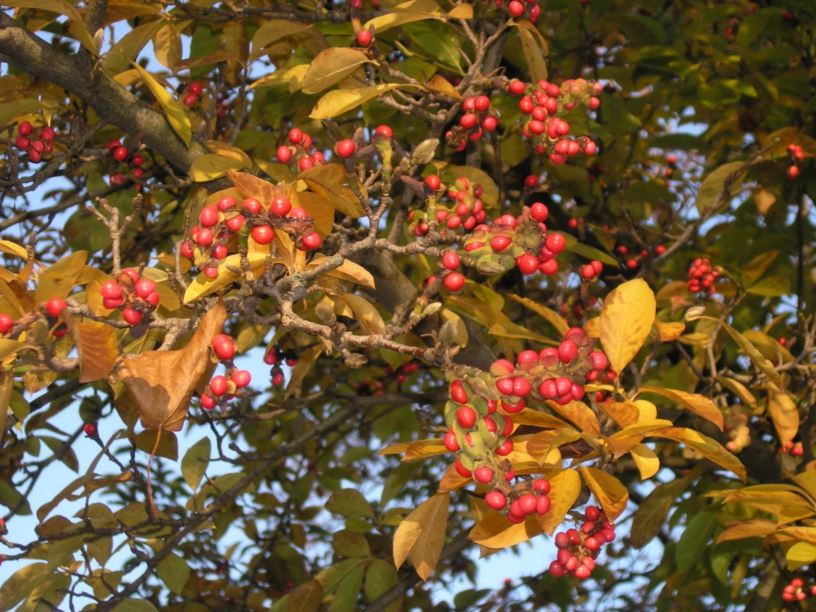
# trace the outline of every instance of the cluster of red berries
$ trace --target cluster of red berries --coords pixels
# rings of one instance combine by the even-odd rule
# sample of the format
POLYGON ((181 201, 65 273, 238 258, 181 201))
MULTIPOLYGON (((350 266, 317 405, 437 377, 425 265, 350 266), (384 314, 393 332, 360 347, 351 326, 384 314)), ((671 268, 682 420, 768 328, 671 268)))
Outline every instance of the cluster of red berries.
POLYGON ((573 110, 579 103, 586 104, 590 110, 596 110, 600 104, 600 99, 596 95, 603 89, 600 83, 593 84, 582 79, 565 80, 560 86, 542 80, 535 84, 528 84, 518 80, 511 81, 508 86, 508 90, 512 95, 520 96, 519 109, 531 118, 522 126, 521 134, 533 142, 535 153, 540 154, 548 154, 550 161, 556 164, 565 163, 568 158, 583 154, 593 156, 597 151, 597 144, 588 137, 568 138, 571 128, 569 122, 557 116, 559 112, 573 110))
POLYGON ((232 362, 236 352, 236 345, 234 339, 225 334, 216 334, 210 343, 214 353, 220 361, 224 363, 226 370, 226 375, 216 375, 209 381, 209 391, 201 394, 200 398, 201 406, 210 411, 217 406, 224 407, 225 403, 240 393, 240 390, 248 386, 251 381, 250 371, 237 369, 232 362))
MULTIPOLYGON (((136 185, 137 190, 141 189, 140 181, 144 175, 144 171, 143 167, 145 160, 144 156, 138 152, 131 153, 126 146, 124 146, 120 140, 112 140, 108 145, 108 150, 115 161, 125 165, 125 169, 129 172, 136 185)), ((109 177, 109 181, 112 186, 123 186, 127 180, 127 176, 124 172, 120 171, 114 173, 109 177)))
POLYGON ((664 170, 664 176, 669 179, 672 176, 677 165, 677 157, 675 153, 667 154, 665 159, 668 166, 664 170))
POLYGON ((191 260, 195 259, 195 246, 209 257, 202 270, 208 278, 218 278, 218 262, 226 258, 230 252, 229 243, 241 230, 246 224, 250 228, 250 235, 257 244, 265 245, 271 243, 275 237, 275 227, 282 228, 292 232, 299 236, 299 246, 304 250, 312 250, 318 248, 322 241, 319 235, 312 227, 311 218, 302 207, 292 207, 290 200, 285 195, 279 194, 269 203, 268 210, 264 213, 264 207, 257 198, 246 198, 241 204, 241 211, 238 210, 236 199, 230 196, 223 197, 214 205, 204 206, 199 215, 199 223, 191 229, 191 240, 181 243, 181 255, 191 260))
POLYGON ((816 597, 816 585, 813 585, 807 588, 802 578, 794 578, 783 588, 782 595, 782 600, 787 603, 798 601, 799 602, 805 600, 809 592, 811 596, 816 597))
POLYGON ((512 416, 526 408, 528 399, 554 400, 562 404, 583 399, 586 382, 614 380, 615 374, 609 367, 607 358, 601 351, 593 350, 594 341, 579 328, 571 328, 558 348, 547 348, 539 352, 524 349, 517 357, 516 363, 503 359, 496 360, 480 382, 458 379, 451 381, 445 412, 448 429, 442 440, 446 448, 457 455, 453 467, 460 476, 491 487, 485 502, 494 510, 504 511, 509 504, 508 518, 516 523, 532 512, 543 514, 549 510, 549 499, 542 501, 549 491, 549 482, 536 480, 531 491, 524 483, 512 485, 515 475, 512 463, 506 458, 513 450, 512 433, 515 425, 512 416))
POLYGON ((19 124, 17 129, 18 134, 15 141, 16 146, 27 153, 30 160, 37 164, 53 152, 53 147, 56 134, 55 130, 50 126, 44 126, 40 128, 33 127, 29 121, 24 121, 19 124))
POLYGON ((705 293, 710 294, 714 293, 716 280, 721 274, 720 270, 716 267, 712 267, 709 258, 698 258, 694 260, 689 268, 687 276, 687 285, 690 292, 697 293, 705 293))
POLYGON ((357 45, 361 47, 366 48, 370 47, 374 41, 374 35, 372 31, 368 30, 359 30, 356 35, 356 41, 357 45))
POLYGON ((788 144, 787 149, 792 162, 787 169, 787 175, 790 180, 794 180, 800 176, 800 170, 799 163, 804 160, 804 152, 801 146, 794 144, 788 144))
POLYGON ((325 161, 325 157, 323 153, 315 148, 311 136, 298 128, 292 128, 288 133, 288 140, 290 144, 279 146, 276 152, 276 157, 279 162, 285 164, 296 161, 298 171, 305 171, 315 166, 322 165, 325 161))
MULTIPOLYGON (((527 17, 532 23, 536 23, 541 13, 541 9, 537 0, 527 0, 523 2, 519 0, 510 0, 506 7, 508 12, 512 17, 517 18, 527 17)), ((495 0, 497 9, 502 9, 505 4, 503 0, 495 0)))
POLYGON ((628 246, 621 244, 615 248, 615 252, 619 255, 624 266, 630 270, 634 270, 638 268, 643 260, 648 258, 653 253, 654 256, 659 256, 666 252, 666 247, 661 244, 654 247, 652 253, 646 248, 642 248, 639 252, 634 249, 630 250, 628 246))
POLYGON ((496 383, 496 389, 501 394, 503 409, 510 413, 520 412, 526 405, 526 398, 535 390, 543 400, 553 400, 562 405, 581 400, 585 395, 584 382, 613 382, 617 374, 610 369, 608 359, 602 351, 592 349, 594 342, 580 327, 568 330, 563 341, 557 347, 548 347, 537 353, 531 350, 522 351, 517 358, 517 369, 511 361, 499 359, 491 366, 491 373, 499 377, 496 383))
POLYGON ((409 214, 409 220, 416 222, 412 232, 419 237, 426 235, 430 230, 432 224, 454 231, 472 231, 479 223, 483 223, 486 219, 486 212, 481 197, 483 193, 483 187, 470 181, 465 177, 461 177, 455 180, 453 184, 446 187, 438 175, 430 175, 425 178, 424 184, 430 191, 430 195, 427 201, 428 217, 425 216, 423 211, 413 209, 409 214), (446 196, 450 203, 442 201, 446 196))
POLYGON ((386 367, 386 375, 391 376, 396 375, 398 384, 405 384, 409 379, 410 375, 420 371, 420 363, 415 361, 410 361, 399 366, 396 370, 390 365, 386 367))
POLYGON ((556 534, 555 541, 558 551, 557 559, 550 564, 549 571, 552 576, 559 577, 571 574, 580 580, 588 578, 595 567, 595 561, 603 545, 615 540, 614 524, 607 520, 601 509, 595 506, 587 506, 585 513, 585 520, 581 526, 580 530, 572 529, 556 534))
POLYGON ((495 132, 499 125, 497 115, 491 107, 491 100, 486 94, 467 98, 463 102, 464 114, 460 117, 458 125, 447 131, 445 137, 456 151, 463 151, 466 147, 468 141, 476 141, 482 138, 485 132, 490 133, 495 132))
POLYGON ((191 107, 195 105, 202 94, 205 86, 199 81, 192 81, 187 88, 186 93, 182 99, 182 103, 187 107, 191 107))
POLYGON ((115 309, 122 308, 122 317, 131 326, 139 325, 143 321, 144 315, 152 313, 159 304, 160 298, 156 288, 156 283, 148 278, 139 276, 138 270, 131 268, 126 268, 121 272, 116 280, 109 280, 102 283, 100 287, 100 293, 103 298, 103 306, 108 309, 115 309))
POLYGON ((264 357, 264 363, 271 366, 270 377, 272 386, 282 386, 285 380, 284 374, 280 364, 284 363, 289 367, 294 367, 297 363, 297 357, 295 353, 282 351, 272 345, 267 351, 264 357))
POLYGON ((802 442, 794 442, 790 440, 784 444, 780 448, 780 452, 784 454, 788 454, 795 457, 802 457, 804 454, 804 450, 802 442))

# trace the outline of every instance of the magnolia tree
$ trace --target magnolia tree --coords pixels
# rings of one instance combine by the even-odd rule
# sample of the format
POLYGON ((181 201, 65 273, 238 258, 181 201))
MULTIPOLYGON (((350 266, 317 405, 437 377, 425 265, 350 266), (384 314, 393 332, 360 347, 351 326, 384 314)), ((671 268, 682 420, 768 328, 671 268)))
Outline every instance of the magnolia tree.
POLYGON ((389 610, 443 607, 498 609, 587 606, 612 596, 619 605, 766 609, 805 606, 816 593, 816 521, 813 206, 815 7, 806 2, 565 0, 455 3, 445 0, 221 3, 204 0, 11 0, 0 14, 0 184, 0 388, 3 609, 389 610), (537 538, 546 544, 498 589, 478 589, 478 559, 537 538), (65 481, 52 475, 60 462, 76 476, 65 481))

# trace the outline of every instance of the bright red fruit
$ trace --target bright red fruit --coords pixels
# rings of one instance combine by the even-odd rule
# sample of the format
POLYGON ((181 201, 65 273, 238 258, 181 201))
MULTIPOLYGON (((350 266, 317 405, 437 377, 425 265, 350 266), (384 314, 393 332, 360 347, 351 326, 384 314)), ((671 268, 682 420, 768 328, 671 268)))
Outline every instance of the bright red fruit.
POLYGON ((261 203, 255 198, 250 197, 246 199, 242 202, 242 207, 250 216, 259 214, 262 208, 261 203))
POLYGON ((54 298, 47 301, 44 305, 45 310, 47 314, 53 318, 57 318, 67 306, 67 302, 63 299, 58 298, 54 298))
POLYGON ((356 40, 358 45, 362 47, 367 47, 371 45, 374 39, 372 32, 368 30, 361 30, 357 33, 356 40))
POLYGON ((251 375, 249 371, 245 370, 237 370, 231 375, 231 379, 234 384, 239 388, 243 388, 249 385, 251 381, 251 375))
POLYGON ((476 481, 485 484, 492 482, 494 477, 494 473, 493 469, 487 466, 479 466, 474 472, 474 477, 476 481))
POLYGON ((461 406, 456 414, 457 420, 462 427, 466 429, 470 429, 475 425, 477 414, 473 408, 469 406, 461 406))
POLYGON ((458 268, 460 264, 460 260, 459 256, 455 251, 449 250, 444 253, 442 259, 442 264, 444 268, 450 270, 454 270, 458 268))
POLYGON ((225 376, 220 375, 212 378, 209 385, 210 390, 212 394, 216 397, 220 397, 226 393, 228 389, 229 385, 228 381, 225 376))
POLYGON ((270 212, 274 215, 280 217, 286 216, 291 211, 291 202, 285 195, 278 195, 272 202, 270 206, 270 212))
POLYGON ((497 490, 493 490, 485 495, 485 501, 488 506, 492 509, 498 511, 503 509, 506 505, 506 497, 502 492, 497 490))
POLYGON ((266 225, 259 225, 252 228, 251 233, 253 240, 257 243, 263 245, 271 243, 274 239, 275 235, 274 229, 270 226, 266 225))
POLYGON ((145 278, 141 278, 136 284, 134 288, 136 295, 140 298, 145 299, 155 290, 156 284, 152 280, 145 278))
POLYGON ((142 320, 142 313, 135 309, 127 307, 123 309, 122 314, 123 318, 129 325, 134 326, 138 325, 142 320))
POLYGON ((356 145, 351 139, 345 139, 338 142, 335 146, 335 152, 341 157, 345 159, 352 157, 355 153, 357 149, 356 145))
POLYGON ((0 313, 0 334, 5 334, 9 332, 12 328, 14 324, 14 321, 12 317, 6 314, 0 313))
POLYGON ((461 273, 457 272, 452 272, 446 276, 444 280, 445 287, 450 291, 456 292, 461 290, 464 286, 465 282, 465 278, 461 273))
POLYGON ((229 336, 225 334, 217 334, 212 338, 211 345, 218 358, 225 361, 230 360, 234 357, 236 350, 235 341, 229 336))
POLYGON ((318 248, 321 244, 322 240, 317 232, 311 232, 305 236, 301 239, 301 243, 304 250, 313 250, 318 248))
POLYGON ((111 152, 115 160, 120 162, 125 160, 128 156, 128 149, 123 146, 118 146, 111 152))

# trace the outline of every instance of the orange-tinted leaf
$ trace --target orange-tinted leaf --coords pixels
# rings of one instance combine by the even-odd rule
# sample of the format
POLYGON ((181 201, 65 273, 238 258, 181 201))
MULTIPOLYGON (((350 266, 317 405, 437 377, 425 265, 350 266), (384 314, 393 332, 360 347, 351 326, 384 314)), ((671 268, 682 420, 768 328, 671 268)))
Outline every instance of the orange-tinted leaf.
POLYGON ((79 378, 80 382, 89 382, 104 379, 110 374, 119 357, 119 348, 114 328, 102 322, 90 321, 83 321, 73 317, 66 312, 64 316, 78 352, 80 373, 79 378))
POLYGON ((670 399, 685 407, 695 414, 713 423, 722 431, 724 426, 724 420, 723 413, 712 400, 701 395, 668 388, 649 386, 643 386, 639 391, 643 393, 654 393, 670 399))
POLYGON ((628 491, 615 476, 593 467, 583 467, 579 469, 585 482, 601 505, 609 521, 613 522, 626 507, 628 500, 628 491))
POLYGON ((365 64, 372 61, 367 54, 358 49, 347 47, 336 47, 323 50, 313 59, 301 83, 301 90, 307 94, 315 94, 340 82, 365 64))
POLYGON ((437 563, 444 544, 449 503, 449 494, 437 494, 424 502, 407 516, 400 524, 395 534, 393 544, 394 565, 399 568, 403 563, 409 556, 418 574, 423 580, 427 580, 437 563))
POLYGON ((624 428, 637 422, 639 414, 637 406, 630 402, 621 402, 606 401, 597 403, 600 409, 607 413, 619 426, 624 428))
POLYGON ((776 521, 762 520, 742 520, 735 524, 729 526, 719 534, 716 541, 718 544, 723 542, 754 537, 762 537, 776 532, 778 528, 776 521))
POLYGON ((211 338, 220 332, 226 317, 226 309, 220 300, 200 321, 193 336, 183 349, 168 351, 148 351, 135 358, 126 359, 117 374, 127 387, 137 404, 142 423, 146 428, 179 431, 187 414, 190 397, 201 382, 209 367, 209 355, 211 338))
POLYGON ((656 302, 654 294, 645 281, 641 279, 634 279, 618 286, 605 298, 600 318, 600 338, 605 352, 614 370, 620 373, 639 351, 649 334, 655 318, 656 302))
POLYGON ((484 518, 475 525, 468 535, 469 539, 484 547, 492 549, 500 549, 507 548, 528 540, 542 532, 542 528, 534 516, 528 516, 523 523, 511 523, 506 516, 493 512, 488 512, 484 518))
POLYGON ((643 444, 637 444, 630 452, 633 459, 640 473, 641 480, 645 480, 655 475, 660 470, 660 461, 656 454, 648 447, 643 444))
POLYGON ((670 439, 682 443, 695 450, 711 461, 732 472, 744 481, 747 475, 745 468, 738 458, 728 451, 716 441, 694 430, 682 428, 673 427, 650 432, 650 436, 670 439))
POLYGON ((87 251, 76 251, 53 264, 41 272, 37 278, 37 285, 34 298, 36 304, 40 304, 53 298, 66 298, 75 286, 84 269, 87 258, 87 251))
POLYGON ((685 325, 682 321, 668 322, 664 322, 659 319, 655 319, 654 323, 658 333, 658 337, 661 342, 670 342, 676 340, 685 330, 685 325))

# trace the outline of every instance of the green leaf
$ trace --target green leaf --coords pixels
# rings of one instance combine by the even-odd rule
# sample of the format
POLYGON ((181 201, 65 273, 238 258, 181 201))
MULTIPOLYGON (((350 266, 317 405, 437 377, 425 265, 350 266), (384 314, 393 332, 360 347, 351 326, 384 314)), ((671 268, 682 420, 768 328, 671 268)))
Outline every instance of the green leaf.
POLYGON ((113 608, 113 612, 158 612, 158 611, 153 604, 146 600, 142 599, 134 599, 130 598, 122 601, 113 608))
POLYGON ((407 86, 391 83, 377 85, 354 89, 341 89, 329 91, 316 103, 309 116, 313 119, 327 119, 336 117, 356 108, 362 104, 370 100, 400 87, 407 86))
POLYGON ((372 509, 362 494, 355 489, 341 489, 332 494, 326 504, 326 509, 333 513, 346 517, 361 517, 370 518, 374 516, 372 509))
POLYGON ((708 545, 708 541, 716 525, 715 513, 708 511, 702 511, 691 518, 675 549, 675 559, 680 572, 687 573, 701 558, 708 545))
POLYGON ((190 568, 186 561, 172 552, 157 565, 157 574, 164 583, 173 593, 180 594, 187 582, 190 575, 190 568))
POLYGON ((527 19, 523 19, 515 23, 519 34, 522 48, 528 68, 530 77, 533 82, 541 80, 546 80, 548 76, 548 71, 545 57, 549 55, 549 50, 546 41, 540 31, 531 23, 527 19))
POLYGON ((358 563, 345 574, 337 586, 330 608, 331 612, 350 612, 357 609, 357 601, 364 577, 365 567, 363 563, 358 563))
POLYGON ((735 161, 723 164, 708 174, 701 184, 697 194, 696 206, 701 216, 719 208, 728 201, 731 193, 744 179, 748 166, 747 162, 735 161))
POLYGON ((127 69, 131 62, 137 59, 139 53, 163 25, 163 20, 159 19, 141 24, 131 30, 115 43, 102 59, 102 65, 106 71, 115 75, 127 69))
POLYGON ((761 279, 747 289, 747 293, 767 297, 776 297, 792 293, 791 292, 790 280, 786 277, 779 275, 773 275, 761 279))
POLYGON ((208 466, 211 452, 211 440, 207 437, 203 437, 187 450, 182 460, 181 466, 182 474, 186 482, 191 489, 195 490, 198 486, 208 466))
POLYGON ((161 106, 167 120, 171 127, 181 139, 185 145, 189 146, 192 139, 192 127, 191 122, 182 104, 174 97, 148 72, 139 65, 134 63, 134 66, 150 90, 161 106))
POLYGON ((368 565, 366 572, 364 589, 368 602, 372 602, 380 597, 398 583, 398 576, 394 566, 390 563, 382 559, 376 559, 368 565))
POLYGON ((301 83, 301 90, 307 94, 315 94, 336 84, 349 76, 366 63, 371 62, 367 54, 357 49, 345 47, 337 47, 322 50, 312 61, 301 83))
POLYGON ((333 534, 332 545, 335 552, 339 555, 345 557, 365 557, 370 555, 370 548, 367 540, 365 536, 359 533, 348 530, 343 530, 333 534))

